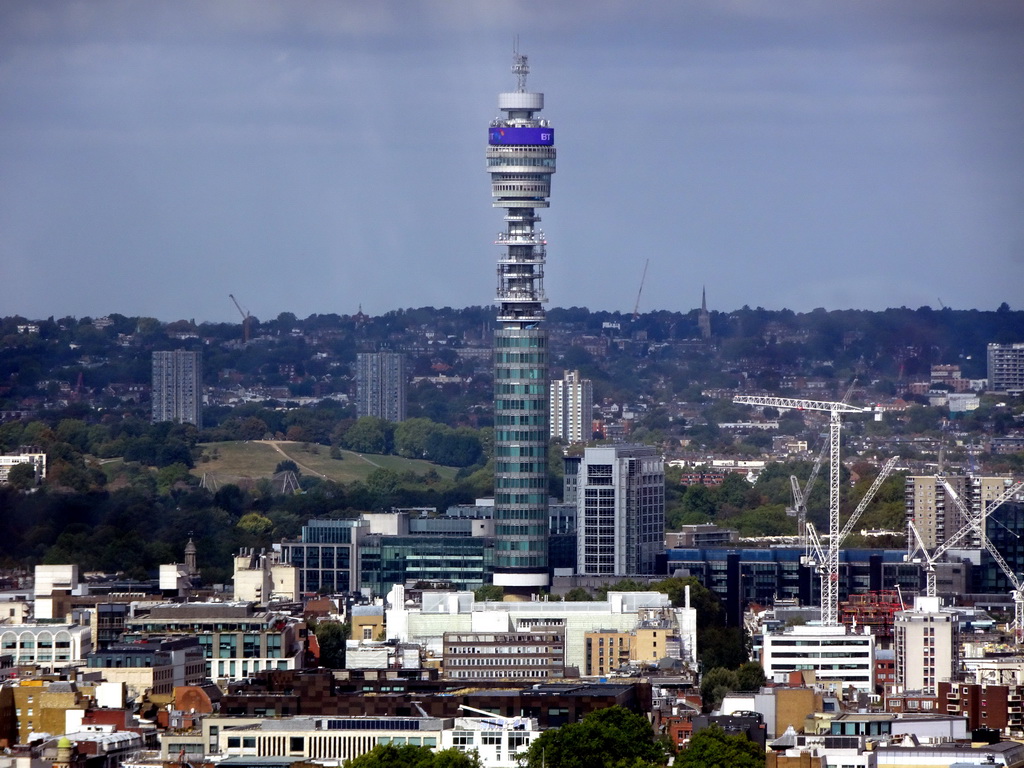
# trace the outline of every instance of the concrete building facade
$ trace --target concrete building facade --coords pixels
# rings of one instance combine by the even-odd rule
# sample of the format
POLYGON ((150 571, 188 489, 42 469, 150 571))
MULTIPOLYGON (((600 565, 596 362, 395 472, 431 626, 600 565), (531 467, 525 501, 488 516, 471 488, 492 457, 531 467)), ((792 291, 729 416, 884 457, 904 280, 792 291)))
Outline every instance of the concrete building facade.
POLYGON ((894 639, 896 656, 895 663, 896 687, 904 691, 920 691, 929 695, 936 695, 938 682, 954 678, 959 669, 960 644, 958 614, 954 611, 942 609, 940 597, 916 596, 913 610, 896 612, 894 639))
POLYGON ((152 353, 152 423, 168 421, 192 424, 202 429, 202 400, 203 394, 201 353, 183 350, 157 351, 152 353))
POLYGON ((593 385, 591 380, 582 378, 578 370, 565 371, 562 380, 551 380, 550 403, 550 438, 566 441, 571 444, 589 441, 592 437, 593 423, 593 385))
POLYGON ((996 392, 1017 393, 1024 391, 1024 342, 1017 342, 1008 344, 990 343, 987 348, 988 378, 989 389, 996 392))
POLYGON ((769 679, 786 681, 791 672, 802 670, 813 671, 816 681, 822 685, 830 685, 837 690, 850 686, 868 693, 874 692, 874 637, 869 634, 853 634, 844 626, 827 626, 804 625, 790 627, 781 632, 766 631, 763 636, 761 663, 769 679))
POLYGON ((382 351, 370 353, 358 353, 356 366, 357 406, 358 417, 370 416, 393 422, 400 422, 406 419, 407 387, 405 355, 401 353, 382 351))
POLYGON ((663 551, 665 527, 665 474, 663 457, 651 446, 619 444, 587 448, 581 458, 567 458, 565 464, 565 500, 577 506, 577 572, 582 575, 608 576, 646 575, 655 573, 657 555, 663 551))

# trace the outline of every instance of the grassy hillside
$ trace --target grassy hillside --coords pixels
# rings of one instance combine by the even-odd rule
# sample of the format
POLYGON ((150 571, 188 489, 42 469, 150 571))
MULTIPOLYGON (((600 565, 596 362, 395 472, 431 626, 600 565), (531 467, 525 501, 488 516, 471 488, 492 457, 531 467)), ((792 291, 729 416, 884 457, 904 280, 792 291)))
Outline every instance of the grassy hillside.
POLYGON ((287 441, 235 441, 202 444, 203 452, 211 460, 197 462, 193 474, 200 477, 205 473, 253 478, 271 476, 279 462, 286 460, 295 461, 303 475, 318 476, 344 483, 365 479, 376 468, 386 468, 400 473, 410 470, 422 475, 432 469, 445 478, 455 477, 456 468, 438 466, 425 461, 386 455, 358 454, 342 450, 342 459, 332 459, 327 446, 287 441))

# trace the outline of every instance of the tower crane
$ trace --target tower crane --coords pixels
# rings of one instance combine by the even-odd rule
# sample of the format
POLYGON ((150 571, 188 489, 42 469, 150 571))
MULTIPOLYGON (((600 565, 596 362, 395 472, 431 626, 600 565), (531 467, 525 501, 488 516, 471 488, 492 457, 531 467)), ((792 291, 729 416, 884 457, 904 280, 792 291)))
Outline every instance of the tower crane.
POLYGON ((900 459, 896 455, 883 463, 878 474, 865 494, 838 534, 830 534, 827 549, 822 543, 812 522, 806 522, 807 554, 804 560, 805 564, 816 568, 822 581, 822 620, 825 624, 826 609, 835 616, 838 624, 838 554, 841 546, 867 507, 874 498, 882 484, 886 481, 900 459), (826 605, 826 591, 834 604, 826 605), (826 590, 826 582, 835 586, 830 590, 826 590))
MULTIPOLYGON (((842 402, 822 401, 769 396, 738 396, 733 399, 734 403, 788 409, 823 411, 830 414, 829 445, 830 464, 829 545, 827 549, 823 549, 819 540, 815 545, 822 558, 817 564, 821 578, 821 621, 824 626, 834 626, 838 624, 838 560, 840 529, 839 524, 840 480, 840 451, 841 417, 842 413, 864 413, 867 409, 842 402)), ((813 544, 818 536, 808 525, 808 532, 813 544)))
POLYGON ((642 292, 645 282, 647 271, 649 264, 649 257, 645 262, 640 285, 635 303, 632 318, 634 322, 639 317, 639 306, 642 292))
MULTIPOLYGON (((1019 644, 1024 638, 1024 584, 986 535, 986 519, 988 515, 1024 488, 1024 481, 1013 484, 996 499, 986 505, 982 502, 980 511, 976 513, 971 512, 945 477, 937 476, 937 480, 943 485, 947 496, 953 501, 968 522, 956 533, 965 535, 970 530, 977 530, 982 544, 999 566, 1012 586, 1011 594, 1014 602, 1014 620, 1012 626, 1015 639, 1019 644)), ((933 563, 929 575, 929 595, 933 597, 935 588, 935 577, 933 563)), ((936 550, 931 560, 949 549, 949 545, 945 543, 936 550)))
MULTIPOLYGON (((824 458, 830 446, 830 442, 823 442, 806 483, 801 490, 798 477, 790 475, 791 486, 797 520, 797 527, 800 546, 808 553, 809 542, 807 538, 806 523, 807 504, 821 468, 824 458)), ((841 402, 847 404, 857 383, 856 378, 851 384, 841 402)))
POLYGON ((233 295, 234 294, 229 294, 229 296, 241 315, 242 317, 243 343, 248 344, 250 337, 250 322, 251 316, 248 310, 243 310, 239 303, 233 295))

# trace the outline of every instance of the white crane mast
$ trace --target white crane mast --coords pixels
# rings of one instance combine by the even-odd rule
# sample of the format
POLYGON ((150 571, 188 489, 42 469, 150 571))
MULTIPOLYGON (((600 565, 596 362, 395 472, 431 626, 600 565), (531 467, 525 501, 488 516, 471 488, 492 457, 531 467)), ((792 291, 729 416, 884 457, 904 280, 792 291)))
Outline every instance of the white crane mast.
POLYGON ((839 521, 840 479, 840 453, 841 413, 861 413, 869 410, 842 402, 824 401, 768 396, 736 396, 733 401, 739 404, 789 409, 823 411, 830 413, 829 447, 830 457, 829 528, 830 539, 828 549, 819 549, 824 559, 819 565, 821 576, 821 621, 824 626, 836 626, 838 622, 838 558, 840 534, 839 521))

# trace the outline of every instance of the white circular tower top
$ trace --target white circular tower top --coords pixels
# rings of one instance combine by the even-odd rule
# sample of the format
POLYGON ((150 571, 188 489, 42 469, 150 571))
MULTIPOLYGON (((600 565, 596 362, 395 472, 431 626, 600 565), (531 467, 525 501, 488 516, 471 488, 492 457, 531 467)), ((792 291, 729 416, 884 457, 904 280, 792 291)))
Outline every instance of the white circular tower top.
POLYGON ((509 93, 500 93, 498 98, 499 104, 499 109, 504 111, 517 110, 539 111, 543 109, 544 103, 544 93, 516 92, 511 92, 509 93))

